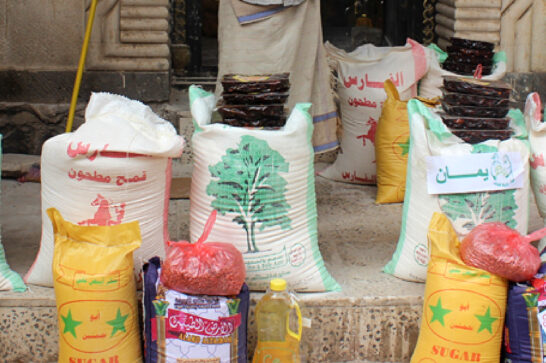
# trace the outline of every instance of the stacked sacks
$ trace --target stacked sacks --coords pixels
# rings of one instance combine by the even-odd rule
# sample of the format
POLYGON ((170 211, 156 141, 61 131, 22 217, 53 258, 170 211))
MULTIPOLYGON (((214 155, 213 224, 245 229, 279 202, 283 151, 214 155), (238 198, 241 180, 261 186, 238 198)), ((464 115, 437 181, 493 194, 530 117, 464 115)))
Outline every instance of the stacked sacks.
MULTIPOLYGON (((20 276, 15 272, 11 270, 6 260, 4 249, 0 242, 0 290, 12 290, 18 292, 23 292, 26 290, 26 286, 20 276)), ((0 149, 0 167, 1 165, 2 155, 1 146, 0 149)), ((0 135, 0 140, 1 142, 2 135, 0 135)))
POLYGON ((447 76, 443 80, 444 84, 442 102, 442 107, 445 112, 441 114, 442 120, 451 129, 452 133, 467 142, 473 144, 490 139, 505 140, 511 136, 508 114, 511 90, 511 85, 501 81, 486 81, 478 79, 447 76))
POLYGON ((349 53, 335 47, 329 43, 325 44, 334 72, 338 99, 339 98, 343 132, 341 143, 341 151, 333 164, 319 172, 320 176, 333 180, 361 184, 376 184, 375 138, 378 120, 381 115, 383 104, 387 96, 383 87, 384 81, 390 78, 399 93, 401 100, 406 100, 417 95, 417 82, 426 74, 428 66, 424 47, 418 43, 408 38, 406 45, 395 47, 377 47, 371 44, 366 44, 349 53))
POLYGON ((181 155, 184 141, 172 124, 158 117, 148 106, 121 96, 104 93, 93 93, 85 111, 85 122, 76 131, 55 136, 45 142, 42 149, 41 162, 42 238, 38 256, 25 277, 25 282, 52 287, 51 262, 53 255, 53 229, 45 211, 51 207, 56 208, 69 222, 84 226, 110 226, 138 220, 142 237, 142 245, 135 253, 135 273, 139 278, 143 259, 156 255, 164 256, 168 233, 167 223, 171 177, 171 158, 181 155))
POLYGON ((521 111, 512 109, 507 116, 511 118, 514 134, 509 140, 489 140, 476 144, 469 144, 454 135, 444 124, 441 118, 417 100, 409 100, 408 107, 410 126, 410 145, 405 195, 400 235, 396 251, 384 270, 398 277, 413 281, 424 281, 426 277, 426 269, 429 254, 427 236, 427 228, 434 212, 444 212, 451 221, 456 232, 461 236, 468 234, 475 226, 487 222, 502 222, 515 229, 521 234, 527 234, 529 199, 529 152, 526 140, 527 135, 521 111), (458 181, 464 181, 463 190, 444 189, 462 185, 458 181), (429 190, 432 186, 437 189, 429 190))
POLYGON ((222 123, 233 126, 278 128, 284 126, 286 119, 284 105, 289 95, 290 82, 289 81, 289 73, 279 73, 281 74, 258 75, 247 76, 230 74, 224 75, 221 81, 223 89, 222 97, 224 103, 218 107, 218 111, 222 116, 222 123))
POLYGON ((247 276, 246 282, 251 290, 265 290, 271 278, 282 276, 295 291, 326 291, 339 290, 339 286, 327 271, 318 248, 316 203, 313 166, 314 156, 311 140, 313 128, 312 120, 308 112, 310 104, 298 104, 291 113, 284 127, 278 130, 265 130, 236 127, 211 122, 215 101, 214 96, 193 85, 190 89, 190 105, 195 124, 195 130, 192 140, 194 156, 194 164, 190 196, 190 238, 193 243, 198 240, 209 216, 214 209, 218 211, 216 229, 211 232, 210 239, 231 241, 243 254, 247 276))

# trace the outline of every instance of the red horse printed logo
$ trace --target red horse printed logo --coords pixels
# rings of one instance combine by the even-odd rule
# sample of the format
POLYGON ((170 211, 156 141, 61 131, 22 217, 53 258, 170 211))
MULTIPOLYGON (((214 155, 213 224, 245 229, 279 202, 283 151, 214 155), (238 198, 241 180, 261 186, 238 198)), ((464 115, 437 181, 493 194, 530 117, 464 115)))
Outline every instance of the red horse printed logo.
POLYGON ((536 170, 539 166, 545 166, 543 154, 538 155, 534 154, 532 154, 532 158, 530 160, 530 166, 534 169, 536 170))
POLYGON ((375 137, 377 126, 377 120, 376 120, 371 117, 370 117, 366 124, 370 126, 366 134, 361 135, 357 136, 357 139, 362 139, 363 143, 363 146, 367 145, 366 144, 366 139, 368 139, 373 145, 375 142, 375 137))
POLYGON ((95 213, 93 218, 78 222, 79 225, 86 225, 90 226, 92 225, 105 226, 116 225, 121 223, 125 213, 125 203, 122 203, 118 206, 112 206, 112 201, 107 200, 106 198, 99 194, 98 194, 96 199, 90 204, 93 206, 98 206, 98 209, 95 213), (116 219, 114 220, 110 212, 113 207, 116 219))

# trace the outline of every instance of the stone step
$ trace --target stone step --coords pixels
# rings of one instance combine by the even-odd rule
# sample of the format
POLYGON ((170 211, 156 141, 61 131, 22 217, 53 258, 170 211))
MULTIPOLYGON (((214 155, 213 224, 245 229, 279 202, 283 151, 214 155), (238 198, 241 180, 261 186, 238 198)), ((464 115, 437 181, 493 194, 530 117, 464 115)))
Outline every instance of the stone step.
MULTIPOLYGON (((376 187, 342 184, 318 178, 316 182, 318 215, 319 245, 327 268, 344 289, 339 293, 300 293, 303 314, 311 320, 312 327, 304 330, 302 348, 308 362, 408 362, 417 338, 424 285, 400 280, 381 272, 382 267, 392 256, 398 236, 402 206, 398 204, 380 206, 374 205, 376 187)), ((32 286, 24 293, 0 292, 0 340, 12 342, 0 346, 0 355, 8 362, 44 362, 57 360, 58 337, 54 291, 50 288, 32 286)), ((23 275, 31 264, 39 248, 41 222, 40 217, 40 185, 36 183, 18 183, 13 180, 2 180, 2 238, 11 267, 23 275)), ((189 199, 176 199, 170 202, 169 229, 172 240, 188 239, 189 199)), ((253 351, 256 339, 253 311, 256 301, 261 297, 261 293, 251 293, 251 314, 249 328, 249 351, 253 351)))

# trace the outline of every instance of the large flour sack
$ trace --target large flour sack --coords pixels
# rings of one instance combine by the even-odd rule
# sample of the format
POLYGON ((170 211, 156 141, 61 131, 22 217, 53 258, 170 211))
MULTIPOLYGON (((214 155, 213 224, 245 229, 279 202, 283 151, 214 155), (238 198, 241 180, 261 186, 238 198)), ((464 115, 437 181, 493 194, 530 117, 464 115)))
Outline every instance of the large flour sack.
POLYGON ((164 256, 168 232, 167 224, 171 174, 171 158, 181 154, 185 142, 171 124, 155 115, 150 108, 139 102, 120 96, 103 93, 93 93, 85 112, 85 123, 73 132, 56 136, 44 142, 41 158, 42 239, 38 256, 25 278, 26 282, 46 286, 53 286, 51 263, 53 256, 53 228, 45 213, 48 208, 56 208, 68 222, 84 226, 105 226, 138 221, 142 237, 142 246, 134 252, 135 271, 140 271, 144 259, 155 255, 164 256))
MULTIPOLYGON (((504 141, 491 140, 471 145, 453 135, 443 123, 441 118, 417 100, 409 100, 408 107, 410 130, 410 146, 406 179, 406 186, 400 235, 397 247, 390 262, 386 265, 384 271, 400 278, 412 281, 425 281, 429 254, 427 235, 427 229, 434 212, 443 212, 448 218, 461 239, 476 226, 485 222, 501 222, 516 230, 523 235, 527 235, 529 203, 529 150, 526 140, 527 136, 521 110, 510 110, 509 115, 514 136, 504 141), (486 154, 490 161, 491 178, 493 178, 493 169, 507 172, 507 178, 522 179, 522 187, 510 189, 485 191, 461 192, 450 194, 429 194, 427 182, 427 157, 442 157, 448 162, 450 158, 469 157, 481 153, 486 154), (495 162, 496 155, 502 158, 508 153, 514 153, 520 161, 519 169, 511 169, 511 165, 504 165, 504 159, 495 162)), ((473 166, 472 162, 466 164, 473 166)), ((456 174, 451 168, 452 174, 456 174)))
MULTIPOLYGON (((546 153, 546 123, 541 120, 541 100, 539 94, 535 92, 528 95, 525 105, 525 109, 524 114, 527 127, 529 131, 529 140, 531 153, 530 162, 530 170, 531 184, 533 192, 540 216, 546 220, 546 166, 544 158, 546 153)), ((546 245, 546 238, 543 238, 540 242, 538 248, 541 252, 546 245)))
POLYGON ((314 178, 314 157, 311 142, 313 127, 308 110, 311 104, 297 104, 283 128, 276 130, 247 129, 210 122, 215 101, 214 96, 193 85, 190 89, 191 110, 195 125, 195 131, 192 138, 194 161, 190 198, 190 241, 196 242, 204 230, 207 219, 214 209, 218 212, 215 228, 211 232, 209 240, 232 243, 243 253, 247 275, 246 282, 251 290, 265 290, 271 278, 278 277, 284 278, 292 289, 300 291, 315 291, 338 290, 339 286, 326 270, 318 247, 317 234, 317 217, 314 178))
POLYGON ((427 65, 424 47, 409 38, 405 46, 391 47, 377 47, 371 44, 366 44, 349 53, 339 49, 327 42, 325 46, 336 75, 337 91, 340 104, 343 132, 341 143, 341 150, 334 163, 318 174, 323 177, 334 180, 362 184, 374 184, 376 180, 375 149, 375 133, 384 102, 387 96, 383 86, 385 80, 391 79, 399 94, 401 100, 407 100, 411 97, 417 95, 417 81, 427 72, 427 65))

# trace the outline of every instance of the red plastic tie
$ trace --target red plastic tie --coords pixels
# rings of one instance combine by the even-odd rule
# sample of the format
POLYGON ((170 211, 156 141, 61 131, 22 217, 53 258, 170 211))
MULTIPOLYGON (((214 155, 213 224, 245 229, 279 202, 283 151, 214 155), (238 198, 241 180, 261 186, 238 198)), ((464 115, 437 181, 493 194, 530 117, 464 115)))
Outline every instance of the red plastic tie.
POLYGON ((209 217, 205 225, 203 233, 196 243, 199 244, 207 240, 208 237, 211 231, 216 220, 217 212, 216 210, 213 210, 209 216, 209 217))
POLYGON ((524 237, 525 241, 528 243, 538 240, 546 236, 546 227, 541 229, 540 229, 524 237))
POLYGON ((482 73, 483 69, 482 64, 478 64, 475 70, 473 77, 476 79, 481 79, 482 77, 482 73))

